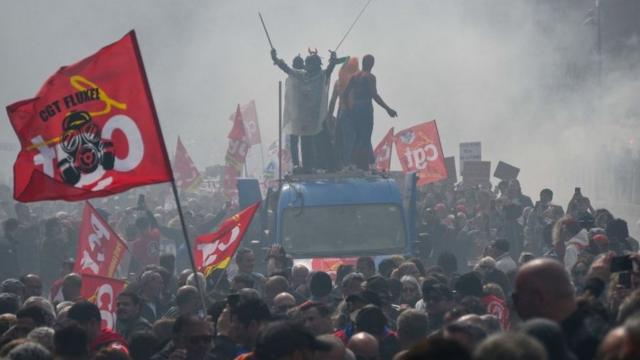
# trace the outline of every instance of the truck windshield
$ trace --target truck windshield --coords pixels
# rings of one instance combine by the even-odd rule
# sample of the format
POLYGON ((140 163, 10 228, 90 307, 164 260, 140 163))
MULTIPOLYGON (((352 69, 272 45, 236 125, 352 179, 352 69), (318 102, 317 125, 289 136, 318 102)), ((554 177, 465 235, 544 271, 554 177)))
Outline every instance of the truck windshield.
POLYGON ((404 252, 405 232, 401 208, 394 204, 372 204, 370 205, 348 205, 316 207, 290 208, 284 210, 282 222, 282 242, 285 249, 290 254, 300 256, 338 256, 377 255, 404 252))

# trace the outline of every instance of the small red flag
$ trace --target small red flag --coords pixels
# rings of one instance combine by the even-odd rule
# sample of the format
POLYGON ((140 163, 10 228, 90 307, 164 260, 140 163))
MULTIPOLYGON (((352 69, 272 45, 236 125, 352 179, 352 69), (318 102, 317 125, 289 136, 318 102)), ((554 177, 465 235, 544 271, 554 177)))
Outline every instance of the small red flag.
POLYGON ((241 172, 246 159, 247 153, 250 146, 247 142, 246 137, 245 128, 243 122, 242 114, 239 105, 238 105, 233 126, 228 136, 229 140, 229 144, 225 159, 226 162, 223 183, 223 191, 227 200, 236 201, 237 195, 236 182, 237 178, 241 172))
POLYGON ((82 223, 80 227, 76 260, 73 271, 82 274, 96 275, 108 277, 113 277, 122 259, 124 252, 127 248, 125 244, 93 207, 88 201, 84 207, 82 223))
POLYGON ((174 161, 174 168, 176 184, 181 189, 185 191, 192 191, 198 188, 198 186, 203 182, 199 172, 181 141, 180 137, 178 137, 174 161))
POLYGON ((393 143, 394 132, 394 128, 392 127, 381 141, 375 148, 374 153, 376 164, 376 170, 382 171, 389 172, 390 168, 393 143))
POLYGON ((217 231, 212 233, 199 236, 196 240, 196 252, 195 257, 196 267, 202 271, 207 276, 212 273, 215 269, 226 269, 240 244, 261 202, 257 202, 228 219, 224 221, 217 231))
MULTIPOLYGON (((250 102, 244 105, 240 106, 240 110, 242 115, 247 142, 251 146, 261 143, 261 137, 258 119, 257 116, 257 112, 254 99, 250 101, 250 102)), ((230 121, 235 121, 236 113, 232 113, 229 118, 230 121)))
POLYGON ((398 157, 399 157, 404 173, 417 172, 419 178, 417 184, 419 186, 447 179, 447 172, 437 126, 435 120, 433 120, 401 131, 395 135, 395 144, 398 157))
POLYGON ((14 166, 14 196, 17 200, 25 202, 60 199, 69 201, 86 199, 114 194, 138 186, 174 180, 172 174, 148 85, 134 31, 133 30, 120 40, 100 50, 95 54, 72 65, 61 68, 47 80, 34 98, 8 105, 7 110, 12 125, 20 141, 21 148, 14 166))
POLYGON ((94 275, 82 274, 82 281, 81 296, 88 301, 97 305, 100 310, 102 321, 102 327, 111 329, 115 328, 116 312, 116 303, 117 297, 124 289, 126 285, 125 281, 94 275))

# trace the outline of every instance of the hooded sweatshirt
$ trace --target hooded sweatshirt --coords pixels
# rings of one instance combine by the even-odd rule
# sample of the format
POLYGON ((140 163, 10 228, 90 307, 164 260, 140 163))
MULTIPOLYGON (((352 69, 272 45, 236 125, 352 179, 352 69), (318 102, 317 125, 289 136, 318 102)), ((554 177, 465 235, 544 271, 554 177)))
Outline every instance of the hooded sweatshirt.
POLYGON ((589 239, 587 230, 583 229, 567 242, 567 244, 564 259, 564 264, 566 269, 570 274, 578 259, 578 255, 589 245, 589 239))

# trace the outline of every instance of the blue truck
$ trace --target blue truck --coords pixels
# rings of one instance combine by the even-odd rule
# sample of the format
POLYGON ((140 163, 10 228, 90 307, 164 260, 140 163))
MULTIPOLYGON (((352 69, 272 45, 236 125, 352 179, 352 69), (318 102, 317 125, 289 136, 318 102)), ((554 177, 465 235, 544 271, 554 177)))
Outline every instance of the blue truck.
POLYGON ((261 246, 268 247, 273 244, 280 244, 295 259, 350 257, 361 256, 380 256, 398 254, 413 254, 416 241, 416 174, 405 176, 401 174, 390 175, 367 172, 349 172, 342 173, 287 176, 278 190, 269 191, 263 202, 258 222, 254 221, 252 226, 259 226, 261 233, 261 246))

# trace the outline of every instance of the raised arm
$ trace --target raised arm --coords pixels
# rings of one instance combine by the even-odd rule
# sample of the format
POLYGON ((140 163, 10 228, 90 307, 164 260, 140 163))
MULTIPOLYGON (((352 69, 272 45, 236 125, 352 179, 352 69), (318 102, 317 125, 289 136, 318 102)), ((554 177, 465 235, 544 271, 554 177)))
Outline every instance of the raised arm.
POLYGON ((288 66, 284 60, 277 58, 277 53, 275 49, 271 49, 271 57, 274 63, 274 65, 278 66, 282 71, 289 75, 292 71, 290 67, 288 66))
POLYGON ((397 112, 389 107, 380 96, 377 91, 376 79, 373 75, 372 78, 372 85, 373 100, 380 106, 387 111, 388 115, 393 118, 397 116, 397 112))

